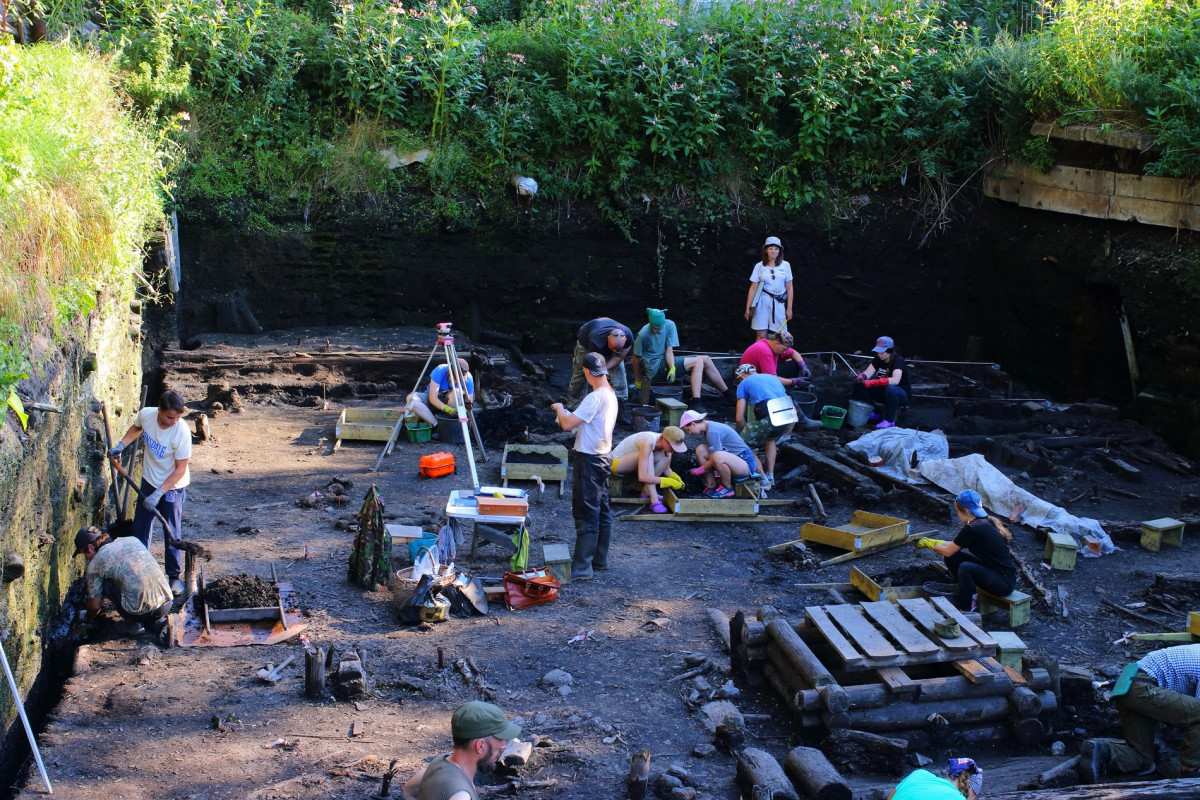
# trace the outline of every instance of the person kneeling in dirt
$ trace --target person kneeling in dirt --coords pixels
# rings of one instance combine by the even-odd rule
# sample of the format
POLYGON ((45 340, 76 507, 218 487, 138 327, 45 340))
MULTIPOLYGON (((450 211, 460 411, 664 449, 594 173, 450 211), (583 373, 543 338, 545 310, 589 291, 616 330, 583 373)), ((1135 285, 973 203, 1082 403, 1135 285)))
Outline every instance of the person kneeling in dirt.
POLYGON ((423 396, 415 392, 408 395, 405 412, 406 416, 414 415, 436 429, 437 420, 431 408, 457 420, 457 406, 460 402, 470 407, 474 402, 474 382, 466 359, 458 358, 458 364, 465 386, 459 386, 447 363, 440 365, 431 372, 427 394, 423 396))
POLYGON ((640 391, 643 404, 649 404, 651 382, 662 380, 670 384, 675 383, 677 363, 682 363, 684 371, 688 373, 691 397, 688 401, 689 407, 702 411, 700 406, 702 383, 706 380, 724 396, 728 396, 730 391, 711 357, 706 355, 687 356, 677 360, 673 348, 680 346, 675 323, 667 319, 665 309, 646 308, 649 322, 639 330, 634 341, 632 362, 635 384, 640 391))
POLYGON ((437 756, 403 785, 402 792, 404 800, 479 800, 474 785, 475 775, 492 773, 509 740, 520 736, 521 728, 507 720, 502 709, 492 704, 474 700, 460 706, 452 714, 451 727, 454 749, 450 754, 437 756))
POLYGON ((776 425, 771 422, 767 406, 770 400, 789 397, 779 379, 772 375, 760 375, 752 364, 742 364, 737 367, 734 376, 737 383, 737 404, 735 414, 735 425, 750 448, 763 446, 765 469, 762 482, 763 491, 774 488, 774 470, 777 454, 777 439, 792 433, 798 423, 805 429, 822 428, 821 423, 798 414, 798 422, 784 425, 776 425), (752 424, 747 422, 747 408, 754 409, 755 420, 752 424))
POLYGON ((733 428, 723 423, 706 420, 707 414, 689 410, 681 416, 681 427, 689 434, 705 436, 706 444, 696 446, 696 456, 699 466, 689 471, 692 475, 702 476, 707 488, 703 492, 704 496, 717 499, 733 497, 735 493, 732 487, 735 479, 749 477, 760 472, 757 457, 733 428))
POLYGON ((1112 742, 1096 739, 1085 740, 1080 747, 1079 775, 1084 783, 1098 783, 1109 770, 1148 776, 1155 772, 1155 742, 1159 721, 1185 726, 1180 757, 1180 778, 1200 777, 1200 682, 1200 644, 1187 644, 1160 649, 1127 666, 1114 684, 1112 695, 1120 716, 1125 742, 1112 742))
POLYGON ((644 485, 644 496, 651 500, 651 510, 657 514, 667 513, 668 508, 662 503, 658 488, 683 489, 683 479, 671 470, 673 452, 686 452, 685 433, 680 427, 668 426, 660 434, 650 431, 639 432, 625 438, 613 449, 611 470, 613 474, 627 474, 636 472, 638 481, 644 485))
POLYGON ((170 584, 164 571, 142 543, 133 537, 122 537, 110 542, 107 535, 94 527, 84 527, 77 533, 75 554, 86 558, 86 599, 84 608, 80 612, 80 621, 89 622, 100 614, 102 598, 110 599, 124 620, 140 624, 161 643, 166 643, 167 619, 173 600, 170 584))
POLYGON ((944 772, 937 774, 925 769, 916 769, 901 781, 890 796, 888 800, 957 800, 964 797, 968 800, 975 800, 982 793, 983 771, 971 758, 951 758, 944 772))
POLYGON ((959 588, 954 603, 962 611, 973 611, 976 604, 976 586, 997 596, 1006 596, 1016 588, 1016 565, 1008 547, 1013 535, 997 517, 988 515, 981 505, 981 496, 975 490, 965 490, 958 495, 953 503, 953 510, 964 526, 951 542, 930 538, 921 538, 915 547, 931 549, 944 557, 946 565, 958 582, 959 588))

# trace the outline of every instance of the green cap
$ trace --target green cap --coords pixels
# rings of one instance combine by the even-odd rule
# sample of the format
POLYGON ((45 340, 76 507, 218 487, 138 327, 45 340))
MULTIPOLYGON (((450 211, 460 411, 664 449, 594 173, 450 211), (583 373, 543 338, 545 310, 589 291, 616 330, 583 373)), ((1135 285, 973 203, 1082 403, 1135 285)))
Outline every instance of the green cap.
POLYGON ((496 705, 479 701, 472 701, 459 706, 453 713, 451 721, 452 737, 457 740, 470 740, 493 736, 500 739, 509 740, 518 737, 521 733, 521 727, 508 721, 503 711, 496 705))
POLYGON ((646 308, 647 311, 649 323, 653 328, 661 328, 664 326, 666 319, 666 309, 646 308))

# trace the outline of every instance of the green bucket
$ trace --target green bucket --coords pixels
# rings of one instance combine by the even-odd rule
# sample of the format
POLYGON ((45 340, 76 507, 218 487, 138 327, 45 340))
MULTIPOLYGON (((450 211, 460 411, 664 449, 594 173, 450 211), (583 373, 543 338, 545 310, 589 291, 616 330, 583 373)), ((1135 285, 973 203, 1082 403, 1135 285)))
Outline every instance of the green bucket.
POLYGON ((822 408, 820 416, 822 424, 827 428, 834 429, 841 429, 845 420, 847 410, 843 408, 831 405, 827 405, 822 408))
POLYGON ((416 443, 430 442, 432 435, 432 426, 422 421, 420 422, 406 422, 405 427, 406 435, 409 442, 416 443))

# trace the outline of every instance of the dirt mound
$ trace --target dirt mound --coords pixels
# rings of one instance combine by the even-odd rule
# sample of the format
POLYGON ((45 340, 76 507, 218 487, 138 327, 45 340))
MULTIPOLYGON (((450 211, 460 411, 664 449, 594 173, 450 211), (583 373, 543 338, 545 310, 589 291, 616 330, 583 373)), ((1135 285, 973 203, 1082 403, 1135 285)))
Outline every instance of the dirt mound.
POLYGON ((222 578, 206 584, 204 592, 204 599, 209 608, 219 609, 238 608, 257 608, 277 605, 279 601, 279 592, 277 586, 259 577, 242 574, 222 578))

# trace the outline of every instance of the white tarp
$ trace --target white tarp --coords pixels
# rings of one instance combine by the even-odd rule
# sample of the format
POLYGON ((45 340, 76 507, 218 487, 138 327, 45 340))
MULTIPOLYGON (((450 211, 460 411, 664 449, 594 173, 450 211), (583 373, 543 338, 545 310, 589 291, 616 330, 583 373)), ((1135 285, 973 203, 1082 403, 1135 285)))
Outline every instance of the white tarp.
MULTIPOLYGON (((1097 520, 1073 516, 1062 508, 1054 505, 1020 488, 977 453, 960 458, 924 461, 918 467, 923 476, 938 486, 956 495, 966 489, 973 489, 981 495, 984 506, 1003 518, 1007 518, 1019 503, 1026 507, 1021 520, 1024 524, 1071 535, 1079 544, 1083 534, 1090 534, 1099 541, 1102 554, 1112 553, 1116 548, 1097 520)), ((1092 555, 1088 549, 1081 546, 1080 553, 1085 556, 1092 555)))
POLYGON ((906 428, 895 427, 873 431, 846 445, 850 449, 863 453, 869 458, 877 456, 884 460, 878 469, 896 478, 911 483, 926 483, 919 470, 911 467, 913 454, 916 454, 918 462, 947 459, 949 454, 948 443, 944 434, 939 430, 925 432, 906 428))

